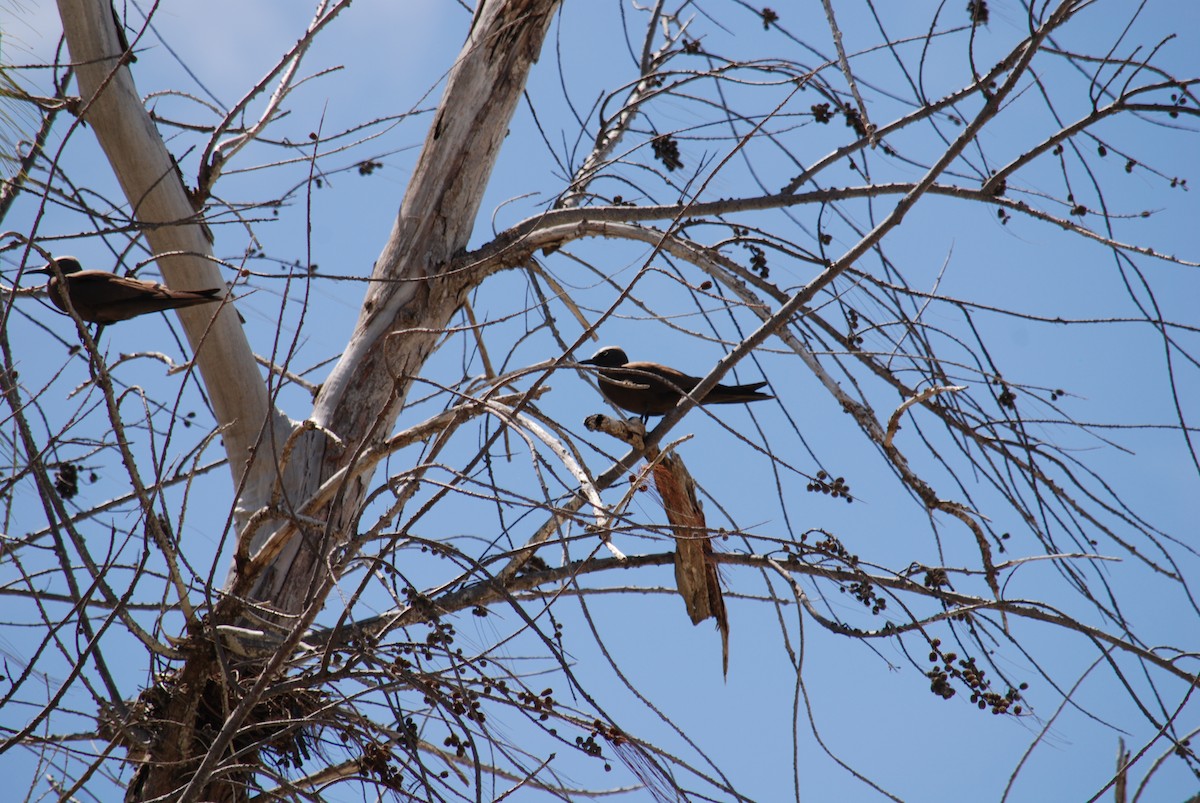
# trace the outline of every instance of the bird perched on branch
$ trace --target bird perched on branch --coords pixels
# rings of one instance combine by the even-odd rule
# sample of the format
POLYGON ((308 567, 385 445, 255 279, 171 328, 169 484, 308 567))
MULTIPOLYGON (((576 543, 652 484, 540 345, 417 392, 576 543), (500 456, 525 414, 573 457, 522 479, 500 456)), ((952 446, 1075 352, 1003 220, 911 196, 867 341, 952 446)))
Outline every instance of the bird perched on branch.
MULTIPOLYGON (((599 370, 599 387, 603 395, 616 406, 640 416, 644 422, 651 416, 663 415, 675 407, 680 399, 700 383, 700 378, 691 376, 671 367, 651 362, 630 362, 624 350, 615 346, 607 346, 579 364, 597 366, 599 370)), ((740 385, 716 385, 699 402, 703 404, 747 403, 775 397, 759 391, 768 383, 759 382, 740 385)))
POLYGON ((118 322, 148 313, 221 301, 222 288, 199 290, 173 290, 159 283, 95 270, 83 270, 78 260, 70 255, 53 258, 63 278, 57 277, 51 264, 27 272, 50 276, 48 290, 51 301, 62 311, 67 312, 66 298, 82 320, 103 325, 118 322))

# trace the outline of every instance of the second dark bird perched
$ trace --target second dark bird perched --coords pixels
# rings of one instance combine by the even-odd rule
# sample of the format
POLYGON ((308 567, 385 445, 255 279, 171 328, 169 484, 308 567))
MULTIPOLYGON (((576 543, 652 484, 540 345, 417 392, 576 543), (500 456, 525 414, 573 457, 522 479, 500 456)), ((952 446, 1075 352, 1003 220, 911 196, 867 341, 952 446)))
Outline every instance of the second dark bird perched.
MULTIPOLYGON (((700 378, 691 376, 671 367, 651 362, 631 362, 622 348, 610 346, 601 349, 589 359, 580 362, 584 365, 593 365, 599 367, 599 387, 603 395, 616 406, 640 416, 644 420, 651 416, 664 415, 676 406, 679 400, 700 383, 700 378)), ((706 404, 744 403, 775 398, 759 390, 768 383, 758 382, 739 385, 716 385, 698 402, 706 404)))
MULTIPOLYGON (((198 290, 173 290, 159 283, 95 270, 83 270, 78 260, 70 255, 53 258, 66 282, 65 295, 81 320, 99 324, 110 324, 148 313, 220 301, 221 288, 198 290)), ((63 289, 50 264, 28 273, 49 275, 48 291, 51 301, 62 311, 67 312, 63 289)))

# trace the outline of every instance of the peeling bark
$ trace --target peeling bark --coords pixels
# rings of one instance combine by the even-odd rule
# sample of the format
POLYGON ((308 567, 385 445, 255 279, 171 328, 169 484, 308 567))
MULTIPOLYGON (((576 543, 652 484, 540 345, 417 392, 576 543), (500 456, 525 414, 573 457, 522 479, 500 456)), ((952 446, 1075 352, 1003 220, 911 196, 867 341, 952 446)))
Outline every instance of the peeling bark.
POLYGON ((654 466, 653 477, 662 499, 667 518, 675 530, 676 546, 674 566, 678 592, 684 601, 691 621, 695 625, 709 618, 714 618, 721 636, 723 674, 728 675, 729 641, 729 624, 712 543, 712 536, 707 527, 703 511, 696 496, 695 483, 682 460, 676 453, 662 457, 654 466))

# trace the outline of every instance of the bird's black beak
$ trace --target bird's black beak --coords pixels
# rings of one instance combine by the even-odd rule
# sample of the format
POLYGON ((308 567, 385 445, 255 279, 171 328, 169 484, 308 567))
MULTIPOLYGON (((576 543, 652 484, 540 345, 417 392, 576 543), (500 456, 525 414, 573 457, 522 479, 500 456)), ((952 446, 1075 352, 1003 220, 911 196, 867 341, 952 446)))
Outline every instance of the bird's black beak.
POLYGON ((582 365, 586 365, 593 366, 598 364, 594 359, 590 358, 585 360, 581 360, 576 364, 582 365))
POLYGON ((29 274, 33 274, 46 275, 50 276, 54 275, 52 264, 47 264, 39 268, 33 269, 27 269, 25 272, 29 274))

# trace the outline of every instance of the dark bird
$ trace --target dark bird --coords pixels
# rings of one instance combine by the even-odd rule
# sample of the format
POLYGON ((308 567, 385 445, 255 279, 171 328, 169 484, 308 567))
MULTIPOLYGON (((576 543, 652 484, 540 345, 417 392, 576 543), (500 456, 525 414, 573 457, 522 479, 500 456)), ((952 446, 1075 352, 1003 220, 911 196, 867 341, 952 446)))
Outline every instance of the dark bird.
MULTIPOLYGON (((609 345, 579 364, 597 366, 599 370, 599 387, 603 395, 616 406, 641 416, 644 422, 649 416, 664 415, 676 406, 679 400, 699 384, 700 378, 689 375, 670 367, 651 362, 630 362, 623 349, 609 345)), ((767 383, 759 382, 740 385, 716 385, 700 400, 701 404, 744 403, 775 398, 760 391, 767 383)))
POLYGON ((70 304, 82 320, 103 325, 125 320, 148 313, 220 301, 221 288, 191 291, 170 289, 158 283, 96 270, 83 270, 78 260, 70 255, 53 258, 63 276, 61 281, 50 264, 28 273, 49 275, 48 291, 51 300, 61 311, 68 312, 65 296, 69 298, 70 304), (66 283, 65 294, 61 285, 62 280, 66 283))

